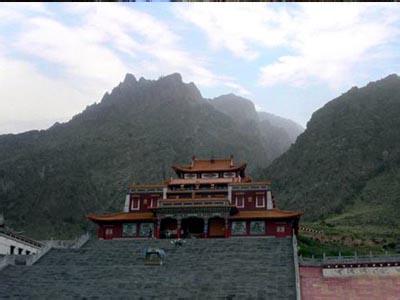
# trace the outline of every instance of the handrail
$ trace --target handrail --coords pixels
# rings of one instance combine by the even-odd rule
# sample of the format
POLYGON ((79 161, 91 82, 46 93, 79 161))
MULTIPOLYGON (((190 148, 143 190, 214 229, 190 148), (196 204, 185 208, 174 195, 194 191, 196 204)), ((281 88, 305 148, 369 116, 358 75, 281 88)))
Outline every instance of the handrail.
POLYGON ((316 266, 320 266, 330 264, 350 264, 373 263, 396 262, 400 262, 400 255, 398 254, 371 255, 373 254, 360 256, 356 254, 353 256, 326 256, 322 258, 308 257, 304 257, 300 256, 299 258, 300 264, 305 265, 316 266))
POLYGON ((296 300, 301 300, 301 289, 300 280, 299 263, 298 252, 297 239, 295 234, 293 232, 292 237, 293 255, 295 272, 295 276, 296 296, 296 300))
POLYGON ((216 193, 223 194, 221 193, 227 194, 228 192, 228 188, 223 188, 225 189, 220 188, 212 189, 208 188, 210 189, 182 189, 172 190, 168 190, 167 193, 172 195, 173 194, 189 194, 196 193, 194 194, 212 193, 216 193))
POLYGON ((230 204, 228 199, 222 198, 197 198, 192 199, 170 199, 160 200, 159 205, 159 207, 168 207, 187 206, 221 206, 221 205, 225 206, 229 206, 230 204))
POLYGON ((33 245, 37 247, 42 247, 43 245, 43 244, 37 241, 32 239, 16 233, 8 229, 3 229, 0 231, 0 235, 6 236, 9 238, 11 238, 16 241, 27 243, 31 246, 33 245))

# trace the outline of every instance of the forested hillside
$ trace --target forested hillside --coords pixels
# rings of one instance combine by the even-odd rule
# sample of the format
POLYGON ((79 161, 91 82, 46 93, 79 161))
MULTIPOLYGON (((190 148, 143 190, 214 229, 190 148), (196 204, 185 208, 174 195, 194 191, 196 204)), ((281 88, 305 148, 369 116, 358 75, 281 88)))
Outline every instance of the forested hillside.
POLYGON ((381 80, 370 83, 362 88, 354 87, 344 94, 328 103, 313 114, 304 133, 299 136, 295 144, 284 154, 272 163, 261 175, 272 178, 276 196, 282 207, 305 210, 305 219, 310 221, 323 220, 333 225, 357 226, 368 232, 369 226, 391 231, 398 230, 400 209, 400 78, 396 75, 391 75, 381 80))

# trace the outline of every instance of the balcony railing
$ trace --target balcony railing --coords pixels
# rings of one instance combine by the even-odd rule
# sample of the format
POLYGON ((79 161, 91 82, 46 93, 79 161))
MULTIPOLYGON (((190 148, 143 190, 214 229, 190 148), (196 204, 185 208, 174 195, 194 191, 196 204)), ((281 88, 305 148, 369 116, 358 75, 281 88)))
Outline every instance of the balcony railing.
POLYGON ((252 185, 246 184, 248 185, 232 185, 232 191, 252 190, 268 190, 269 188, 270 187, 266 185, 262 185, 256 184, 252 185))
POLYGON ((179 188, 169 189, 168 188, 167 193, 187 192, 227 192, 229 188, 225 187, 212 187, 214 188, 208 187, 201 187, 197 189, 195 188, 187 188, 183 187, 185 188, 179 188))
POLYGON ((159 207, 190 207, 211 206, 230 206, 228 199, 220 198, 199 198, 195 199, 176 199, 160 200, 159 205, 159 207))

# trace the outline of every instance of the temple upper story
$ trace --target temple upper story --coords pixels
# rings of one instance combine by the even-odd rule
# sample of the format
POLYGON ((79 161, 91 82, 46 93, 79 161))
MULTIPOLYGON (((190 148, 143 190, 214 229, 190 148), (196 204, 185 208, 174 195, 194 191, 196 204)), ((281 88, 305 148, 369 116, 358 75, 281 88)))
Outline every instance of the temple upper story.
POLYGON ((232 154, 229 159, 197 159, 194 155, 192 158, 191 164, 187 165, 176 165, 172 166, 176 173, 179 179, 225 179, 224 182, 237 181, 245 180, 245 173, 246 163, 235 164, 232 154))

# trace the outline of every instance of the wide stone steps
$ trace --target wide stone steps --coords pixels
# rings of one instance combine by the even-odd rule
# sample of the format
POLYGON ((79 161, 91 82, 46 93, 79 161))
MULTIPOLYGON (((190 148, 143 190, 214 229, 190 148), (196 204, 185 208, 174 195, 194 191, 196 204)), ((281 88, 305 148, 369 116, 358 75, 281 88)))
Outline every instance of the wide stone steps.
POLYGON ((172 245, 169 240, 123 240, 102 241, 92 240, 80 249, 53 249, 33 266, 9 266, 0 273, 0 298, 7 296, 21 298, 87 298, 176 299, 295 299, 295 282, 291 239, 261 238, 232 238, 227 239, 187 240, 182 247, 172 245), (146 246, 163 248, 167 255, 163 266, 144 266, 143 251, 146 246))

